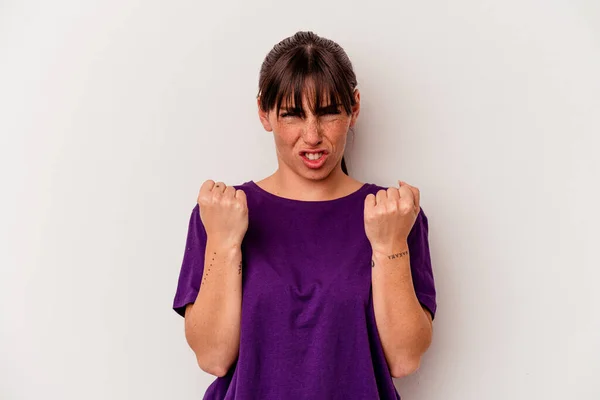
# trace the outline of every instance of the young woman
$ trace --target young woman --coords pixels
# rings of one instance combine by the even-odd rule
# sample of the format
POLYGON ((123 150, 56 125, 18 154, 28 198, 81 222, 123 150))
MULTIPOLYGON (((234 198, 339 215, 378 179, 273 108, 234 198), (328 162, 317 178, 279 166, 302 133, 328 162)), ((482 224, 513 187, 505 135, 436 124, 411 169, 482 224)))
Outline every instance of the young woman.
POLYGON ((318 400, 400 399, 391 378, 408 375, 419 367, 421 357, 430 344, 436 305, 436 295, 429 251, 427 218, 419 205, 419 190, 399 180, 399 188, 359 182, 348 175, 343 157, 348 131, 354 126, 360 110, 360 96, 350 60, 338 44, 309 32, 299 32, 277 44, 266 57, 261 67, 257 100, 259 118, 266 131, 273 132, 279 169, 265 179, 232 186, 210 180, 203 183, 192 213, 173 309, 185 318, 185 335, 201 369, 217 377, 203 399, 318 400))

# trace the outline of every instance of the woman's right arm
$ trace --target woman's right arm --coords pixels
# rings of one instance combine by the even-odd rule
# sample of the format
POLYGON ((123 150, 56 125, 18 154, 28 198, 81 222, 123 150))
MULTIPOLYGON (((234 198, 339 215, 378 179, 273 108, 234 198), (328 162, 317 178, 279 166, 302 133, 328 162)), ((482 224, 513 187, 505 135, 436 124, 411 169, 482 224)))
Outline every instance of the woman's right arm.
POLYGON ((198 198, 200 216, 207 233, 203 275, 198 294, 194 303, 187 306, 185 313, 185 334, 187 342, 194 352, 199 366, 203 371, 220 377, 225 375, 238 356, 240 337, 242 291, 242 256, 241 245, 248 226, 248 211, 245 193, 221 182, 216 183, 209 179, 202 185, 198 198))
POLYGON ((240 336, 242 287, 241 272, 241 266, 242 258, 241 245, 229 245, 213 241, 208 237, 205 256, 204 272, 201 286, 195 302, 186 306, 185 319, 185 333, 187 342, 196 355, 197 361, 200 368, 207 373, 220 377, 225 375, 238 356, 240 336))

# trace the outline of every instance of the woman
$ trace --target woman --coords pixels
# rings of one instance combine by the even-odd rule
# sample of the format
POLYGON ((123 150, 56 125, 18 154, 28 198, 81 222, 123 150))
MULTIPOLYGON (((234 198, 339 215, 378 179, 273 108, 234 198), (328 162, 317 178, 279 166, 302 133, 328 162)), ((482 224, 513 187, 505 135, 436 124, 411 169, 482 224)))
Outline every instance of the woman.
POLYGON ((201 369, 217 377, 203 399, 328 399, 399 399, 391 377, 402 377, 416 370, 431 340, 433 319, 436 309, 435 289, 429 253, 427 219, 419 205, 419 190, 401 181, 398 188, 359 182, 348 175, 343 157, 348 131, 354 126, 360 110, 360 96, 351 63, 340 45, 309 32, 299 32, 274 46, 261 67, 257 100, 259 118, 266 131, 273 132, 279 168, 268 178, 232 186, 210 180, 203 183, 190 219, 188 237, 173 308, 185 318, 185 335, 201 369))

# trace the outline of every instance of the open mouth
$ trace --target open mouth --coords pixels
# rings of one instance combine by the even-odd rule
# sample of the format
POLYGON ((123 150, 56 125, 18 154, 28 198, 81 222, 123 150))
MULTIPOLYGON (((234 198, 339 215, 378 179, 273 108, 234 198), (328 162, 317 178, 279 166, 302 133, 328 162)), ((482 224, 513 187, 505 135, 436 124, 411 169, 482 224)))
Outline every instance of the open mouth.
POLYGON ((324 152, 314 153, 310 153, 306 152, 302 154, 309 160, 313 160, 312 161, 320 159, 325 153, 324 152))
POLYGON ((320 152, 302 152, 301 157, 305 165, 309 168, 313 169, 320 168, 324 163, 328 154, 325 150, 320 152))

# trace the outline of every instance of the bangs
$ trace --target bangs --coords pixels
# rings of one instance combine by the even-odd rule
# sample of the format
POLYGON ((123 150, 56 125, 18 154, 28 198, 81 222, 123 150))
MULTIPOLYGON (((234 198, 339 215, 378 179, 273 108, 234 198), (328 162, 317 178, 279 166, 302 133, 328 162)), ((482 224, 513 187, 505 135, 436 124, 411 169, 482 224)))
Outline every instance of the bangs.
POLYGON ((341 105, 349 116, 354 100, 352 90, 342 78, 345 74, 341 67, 330 54, 314 47, 300 47, 281 57, 274 66, 274 71, 271 82, 264 82, 267 89, 261 96, 261 104, 264 110, 272 110, 275 106, 278 118, 281 107, 291 108, 299 112, 305 113, 302 101, 305 91, 311 113, 315 113, 318 108, 334 104, 341 105))

